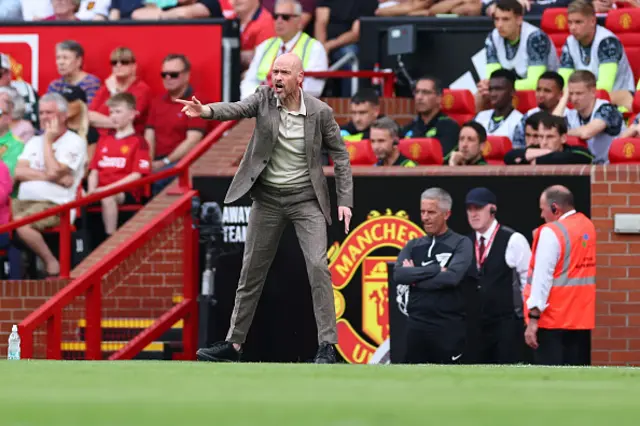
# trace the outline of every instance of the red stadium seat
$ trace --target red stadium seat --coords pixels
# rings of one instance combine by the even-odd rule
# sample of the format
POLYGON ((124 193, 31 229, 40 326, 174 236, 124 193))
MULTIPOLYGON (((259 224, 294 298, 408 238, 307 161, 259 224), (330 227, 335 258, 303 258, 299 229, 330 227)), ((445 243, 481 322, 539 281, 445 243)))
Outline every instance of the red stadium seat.
POLYGON ((438 139, 432 138, 408 138, 406 139, 401 139, 399 145, 399 149, 402 154, 411 159, 420 165, 443 165, 443 154, 441 144, 438 139))
POLYGON ((346 147, 349 153, 351 165, 358 166, 370 166, 376 163, 377 159, 373 151, 369 140, 361 140, 359 141, 345 141, 346 147))
POLYGON ((588 148, 586 141, 575 136, 567 136, 567 139, 566 144, 570 146, 574 146, 579 147, 588 148))
POLYGON ((508 137, 502 136, 495 136, 489 135, 483 147, 482 154, 487 163, 491 165, 504 165, 504 157, 507 152, 511 151, 512 147, 512 142, 508 137))
POLYGON ((596 92, 596 97, 599 99, 610 101, 610 96, 608 92, 606 90, 602 89, 598 89, 596 92))
POLYGON ((536 107, 537 105, 535 94, 535 90, 522 90, 516 92, 513 101, 513 107, 519 111, 524 114, 531 109, 536 107))
POLYGON ((633 8, 631 9, 625 8, 623 9, 611 9, 607 14, 605 22, 605 27, 618 35, 625 33, 640 33, 640 10, 633 8))
POLYGON ((610 147, 608 156, 611 164, 625 164, 640 165, 640 138, 618 138, 613 141, 610 147))
POLYGON ((443 92, 441 109, 443 113, 449 116, 460 124, 462 124, 472 119, 476 115, 475 103, 475 99, 472 93, 468 90, 458 90, 444 89, 443 92))
POLYGON ((556 48, 561 49, 565 42, 569 34, 568 24, 567 9, 565 8, 549 8, 544 10, 541 21, 541 29, 547 34, 548 34, 556 48))

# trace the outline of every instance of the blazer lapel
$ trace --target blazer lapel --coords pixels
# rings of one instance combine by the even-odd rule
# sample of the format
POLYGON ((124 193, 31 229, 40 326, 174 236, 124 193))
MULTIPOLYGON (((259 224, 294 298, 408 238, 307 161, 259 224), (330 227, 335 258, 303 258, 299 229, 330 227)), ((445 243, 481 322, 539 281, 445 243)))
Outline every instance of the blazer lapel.
POLYGON ((269 104, 269 111, 271 122, 272 139, 271 137, 272 144, 271 146, 273 147, 277 141, 279 132, 280 115, 275 97, 271 97, 269 104))
POLYGON ((308 163, 311 164, 313 160, 313 150, 315 142, 315 127, 316 123, 314 115, 316 110, 313 108, 313 104, 307 96, 303 93, 305 104, 306 110, 306 114, 304 122, 305 147, 305 151, 307 158, 308 163))

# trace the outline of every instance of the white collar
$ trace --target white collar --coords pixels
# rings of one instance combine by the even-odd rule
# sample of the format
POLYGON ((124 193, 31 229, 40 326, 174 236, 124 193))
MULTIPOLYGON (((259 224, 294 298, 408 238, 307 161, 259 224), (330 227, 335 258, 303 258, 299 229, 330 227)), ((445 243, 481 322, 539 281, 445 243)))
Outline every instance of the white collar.
POLYGON ((498 224, 497 220, 495 218, 492 223, 488 229, 483 233, 482 234, 476 231, 476 240, 479 241, 481 237, 484 237, 486 245, 489 241, 498 224))
MULTIPOLYGON (((293 38, 286 43, 284 43, 285 48, 286 52, 290 52, 293 48, 299 39, 301 37, 302 33, 300 30, 293 38)), ((281 42, 283 42, 282 38, 281 40, 280 38, 281 42)))
POLYGON ((577 213, 578 212, 574 209, 565 213, 561 216, 560 216, 558 220, 561 220, 569 216, 577 213))

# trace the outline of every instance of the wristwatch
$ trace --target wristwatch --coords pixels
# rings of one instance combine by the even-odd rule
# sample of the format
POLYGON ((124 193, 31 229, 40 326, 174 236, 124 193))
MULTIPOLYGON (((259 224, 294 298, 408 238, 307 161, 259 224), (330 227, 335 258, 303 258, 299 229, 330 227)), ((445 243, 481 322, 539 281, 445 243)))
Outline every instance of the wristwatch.
POLYGON ((540 315, 539 314, 535 314, 531 312, 529 312, 528 316, 530 319, 534 319, 538 320, 540 319, 540 315))
POLYGON ((165 165, 169 165, 171 162, 169 158, 168 157, 164 157, 162 160, 162 161, 165 165))

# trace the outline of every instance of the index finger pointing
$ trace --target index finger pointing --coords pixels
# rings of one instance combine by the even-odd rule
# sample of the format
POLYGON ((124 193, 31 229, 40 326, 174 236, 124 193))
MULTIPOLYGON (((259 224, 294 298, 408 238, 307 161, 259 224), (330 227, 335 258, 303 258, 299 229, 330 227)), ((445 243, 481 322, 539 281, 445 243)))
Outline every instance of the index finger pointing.
POLYGON ((175 99, 175 102, 182 104, 186 106, 194 105, 193 104, 193 102, 187 100, 179 99, 175 99))

